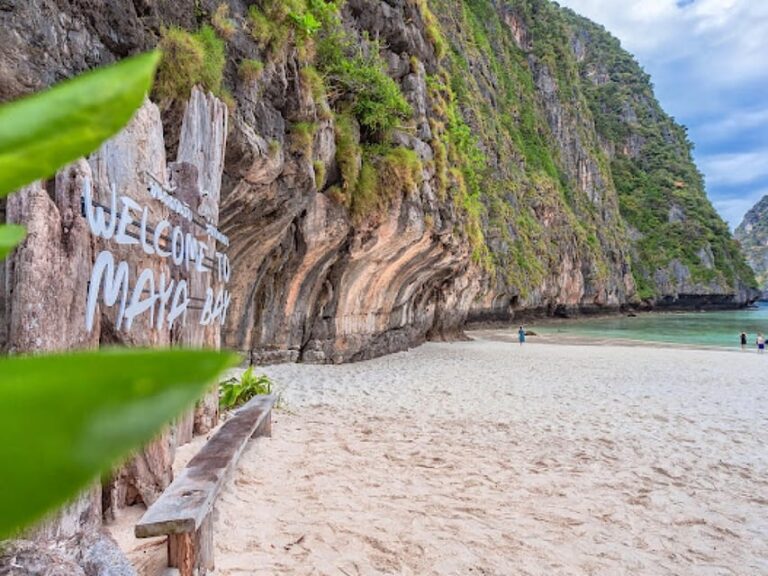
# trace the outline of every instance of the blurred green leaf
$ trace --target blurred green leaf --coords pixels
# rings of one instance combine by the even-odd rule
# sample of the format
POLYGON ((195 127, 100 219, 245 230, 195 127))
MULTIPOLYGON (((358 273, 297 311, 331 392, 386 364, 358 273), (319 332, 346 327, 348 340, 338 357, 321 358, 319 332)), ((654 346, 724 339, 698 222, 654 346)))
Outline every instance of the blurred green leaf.
POLYGON ((20 242, 24 239, 26 232, 24 227, 16 225, 0 225, 0 261, 20 242))
POLYGON ((115 134, 129 121, 149 90, 160 54, 156 51, 124 60, 116 64, 64 82, 46 91, 0 107, 0 197, 36 180, 50 177, 60 167, 94 151, 104 141, 115 134))
POLYGON ((165 351, 108 350, 104 351, 50 356, 4 358, 0 360, 0 458, 2 470, 0 481, 0 538, 10 535, 40 517, 48 510, 65 502, 132 450, 153 438, 170 420, 195 401, 215 380, 221 371, 235 363, 236 356, 212 351, 169 350, 165 351))

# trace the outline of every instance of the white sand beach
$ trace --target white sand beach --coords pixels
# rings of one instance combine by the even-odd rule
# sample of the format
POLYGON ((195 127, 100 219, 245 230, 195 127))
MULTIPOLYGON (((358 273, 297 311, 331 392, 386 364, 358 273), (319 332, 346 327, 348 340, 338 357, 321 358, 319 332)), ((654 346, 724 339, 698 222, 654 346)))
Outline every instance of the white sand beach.
POLYGON ((216 507, 216 575, 485 575, 768 575, 768 356, 737 352, 603 346, 560 346, 532 341, 524 346, 495 340, 432 345, 366 362, 339 366, 283 365, 264 368, 282 392, 284 409, 274 415, 273 437, 251 443, 216 507))

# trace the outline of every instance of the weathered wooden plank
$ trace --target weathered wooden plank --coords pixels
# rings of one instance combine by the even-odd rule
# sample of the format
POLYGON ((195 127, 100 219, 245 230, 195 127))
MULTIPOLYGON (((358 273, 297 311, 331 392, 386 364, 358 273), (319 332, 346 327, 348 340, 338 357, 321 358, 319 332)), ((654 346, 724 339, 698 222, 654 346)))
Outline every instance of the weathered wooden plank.
POLYGON ((269 417, 275 400, 274 396, 260 396, 254 398, 236 412, 217 432, 191 461, 182 472, 147 511, 135 528, 136 537, 143 538, 169 534, 191 533, 197 531, 212 509, 216 497, 228 473, 236 464, 248 441, 269 417))

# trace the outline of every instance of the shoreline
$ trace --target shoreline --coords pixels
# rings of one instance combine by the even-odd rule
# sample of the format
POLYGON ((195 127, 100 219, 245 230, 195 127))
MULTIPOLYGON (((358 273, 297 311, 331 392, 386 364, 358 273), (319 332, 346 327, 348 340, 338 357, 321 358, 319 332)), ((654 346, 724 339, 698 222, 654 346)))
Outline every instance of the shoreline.
MULTIPOLYGON (((552 345, 606 347, 614 346, 628 348, 671 349, 742 353, 758 353, 753 345, 743 349, 732 347, 709 346, 698 344, 691 344, 623 338, 606 338, 560 333, 544 333, 536 332, 534 336, 526 335, 526 344, 537 344, 552 345)), ((517 335, 515 329, 511 327, 507 328, 466 330, 466 335, 473 341, 501 342, 518 343, 517 335)))
POLYGON ((768 300, 764 301, 759 300, 749 305, 703 307, 705 308, 663 306, 652 308, 633 307, 626 305, 611 307, 566 309, 565 313, 561 314, 541 308, 522 309, 514 311, 512 315, 503 315, 496 318, 480 319, 469 319, 464 327, 466 332, 481 330, 492 329, 519 324, 549 324, 566 323, 588 319, 592 320, 613 319, 620 317, 634 317, 641 318, 646 316, 665 315, 680 315, 698 313, 704 314, 722 312, 733 312, 760 309, 759 303, 768 304, 768 300))

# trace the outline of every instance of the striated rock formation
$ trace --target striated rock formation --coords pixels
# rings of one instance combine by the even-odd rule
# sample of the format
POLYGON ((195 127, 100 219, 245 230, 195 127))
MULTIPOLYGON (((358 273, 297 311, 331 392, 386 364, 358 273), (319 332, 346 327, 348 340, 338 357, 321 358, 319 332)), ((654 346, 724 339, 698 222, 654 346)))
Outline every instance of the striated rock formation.
POLYGON ((763 298, 768 294, 768 196, 765 196, 747 212, 742 221, 735 231, 735 237, 740 243, 748 262, 753 269, 763 298))
POLYGON ((225 158, 197 158, 204 171, 224 160, 220 225, 231 238, 233 300, 221 342, 258 362, 293 360, 340 363, 407 348, 428 338, 456 338, 467 321, 508 320, 521 313, 563 314, 608 310, 626 305, 671 306, 741 305, 752 299, 752 278, 726 228, 708 202, 683 129, 661 111, 644 72, 605 30, 546 0, 442 0, 254 1, 181 0, 80 2, 3 0, 0 4, 0 99, 10 99, 71 75, 162 43, 167 55, 154 96, 161 110, 167 155, 193 158, 196 152, 185 146, 181 122, 190 84, 198 83, 230 102, 225 158))

